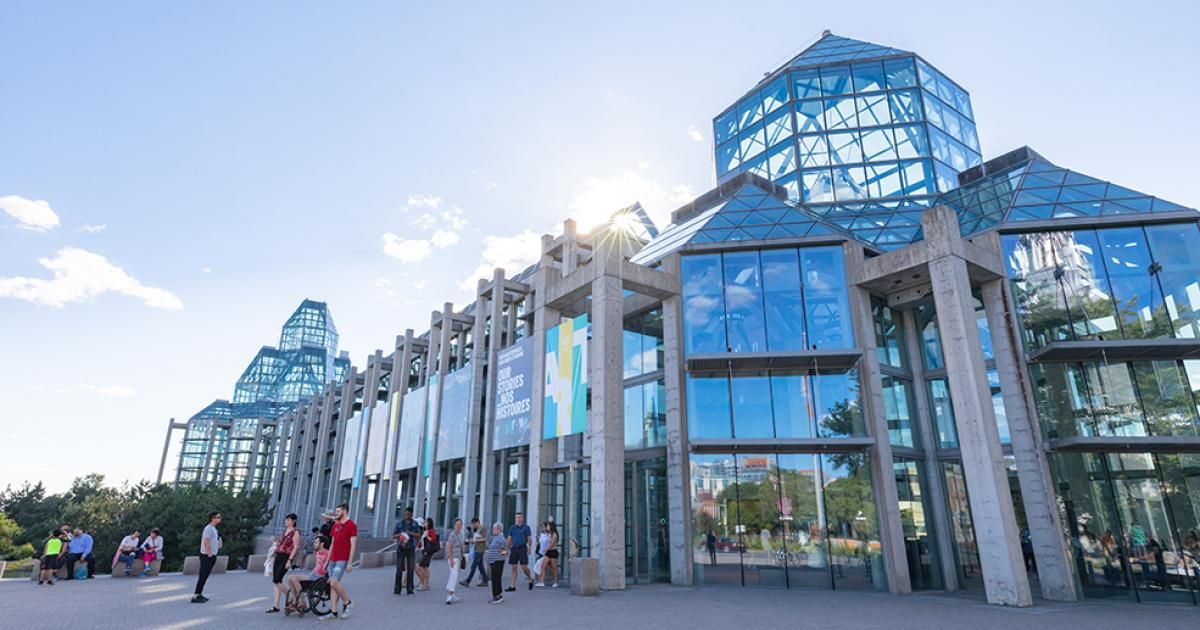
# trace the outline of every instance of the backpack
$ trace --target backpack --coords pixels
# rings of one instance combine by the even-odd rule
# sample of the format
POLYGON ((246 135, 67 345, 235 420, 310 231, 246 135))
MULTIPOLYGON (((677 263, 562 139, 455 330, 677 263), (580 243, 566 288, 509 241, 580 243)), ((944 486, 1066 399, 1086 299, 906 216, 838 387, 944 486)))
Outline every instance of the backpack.
POLYGON ((432 555, 437 553, 440 549, 440 544, 436 538, 430 538, 425 541, 423 549, 425 553, 432 555))

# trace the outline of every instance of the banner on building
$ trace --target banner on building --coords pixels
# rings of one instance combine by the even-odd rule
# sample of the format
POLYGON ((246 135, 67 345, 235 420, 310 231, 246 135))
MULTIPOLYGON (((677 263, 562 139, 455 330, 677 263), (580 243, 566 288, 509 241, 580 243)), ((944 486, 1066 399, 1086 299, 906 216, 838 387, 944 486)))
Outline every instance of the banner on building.
POLYGON ((548 439, 565 435, 584 432, 586 428, 588 369, 587 350, 588 316, 584 314, 572 319, 566 320, 546 332, 544 413, 543 418, 543 438, 548 439))
POLYGON ((354 459, 354 470, 352 482, 352 488, 356 489, 360 487, 364 471, 365 460, 367 456, 368 439, 370 432, 370 421, 372 408, 368 407, 363 409, 359 421, 356 455, 354 459))
POLYGON ((533 351, 531 337, 526 337, 514 344, 498 351, 496 363, 497 375, 493 399, 494 413, 492 444, 493 451, 529 444, 532 414, 533 351))
POLYGON ((401 414, 400 435, 396 455, 394 470, 399 471, 415 468, 418 464, 421 429, 425 420, 426 393, 427 388, 423 387, 407 392, 404 397, 401 414))
POLYGON ((361 433, 362 423, 361 413, 357 413, 345 422, 344 437, 342 443, 339 476, 339 481, 351 481, 354 476, 358 451, 360 444, 359 437, 361 433))
POLYGON ((435 421, 439 416, 440 390, 438 386, 439 374, 435 373, 429 377, 427 387, 428 391, 426 409, 424 436, 425 440, 423 451, 421 476, 429 476, 432 468, 436 434, 433 425, 435 421))
POLYGON ((394 392, 389 403, 387 418, 387 428, 385 442, 384 461, 382 475, 383 480, 390 480, 395 466, 396 450, 392 446, 396 439, 399 429, 399 417, 401 405, 401 397, 400 392, 394 392))
POLYGON ((464 457, 466 452, 473 377, 473 366, 467 365, 447 375, 443 384, 438 429, 436 457, 437 462, 464 457))
POLYGON ((391 415, 389 402, 375 405, 370 412, 369 434, 366 453, 364 474, 368 476, 381 475, 384 471, 385 452, 388 448, 388 439, 389 419, 391 415))

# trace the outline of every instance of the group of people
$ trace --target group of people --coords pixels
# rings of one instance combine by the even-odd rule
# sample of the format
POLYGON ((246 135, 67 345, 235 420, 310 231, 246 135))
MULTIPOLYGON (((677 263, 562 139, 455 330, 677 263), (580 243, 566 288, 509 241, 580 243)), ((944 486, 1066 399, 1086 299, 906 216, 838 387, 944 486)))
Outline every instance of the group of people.
MULTIPOLYGON (((94 578, 95 570, 94 540, 85 527, 72 528, 68 523, 51 531, 44 544, 40 565, 38 585, 55 585, 60 567, 65 567, 67 580, 94 578), (86 574, 76 575, 76 565, 81 562, 86 563, 86 574)), ((163 541, 159 529, 154 528, 143 542, 140 537, 140 530, 136 529, 122 539, 113 558, 112 568, 115 572, 119 563, 125 563, 124 574, 130 576, 134 560, 140 558, 145 564, 140 576, 146 576, 155 561, 163 559, 163 541)))
POLYGON ((472 519, 469 528, 465 528, 462 519, 455 520, 443 543, 439 538, 434 522, 430 519, 414 518, 410 508, 392 530, 396 545, 396 573, 392 594, 398 595, 431 589, 429 567, 435 554, 444 549, 449 571, 446 604, 451 605, 460 601, 456 591, 459 586, 470 587, 477 570, 480 577, 476 586, 493 588, 490 603, 503 602, 503 592, 515 591, 518 578, 518 567, 523 571, 530 591, 536 586, 546 586, 547 578, 552 587, 558 587, 559 572, 557 567, 559 538, 556 525, 551 521, 543 523, 537 539, 535 571, 530 570, 530 548, 534 536, 521 513, 516 514, 514 525, 505 533, 503 523, 493 523, 489 537, 478 517, 472 519), (511 570, 509 588, 502 589, 503 572, 506 558, 511 570), (467 578, 459 580, 460 572, 469 564, 467 578))

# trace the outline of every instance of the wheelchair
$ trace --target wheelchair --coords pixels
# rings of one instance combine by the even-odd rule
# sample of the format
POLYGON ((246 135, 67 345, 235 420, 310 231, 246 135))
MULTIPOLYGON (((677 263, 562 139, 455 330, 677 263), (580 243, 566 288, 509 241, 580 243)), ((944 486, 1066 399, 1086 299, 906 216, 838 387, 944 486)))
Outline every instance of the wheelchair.
POLYGON ((329 583, 326 577, 322 577, 316 580, 300 580, 300 591, 298 595, 291 590, 287 591, 287 598, 284 610, 285 615, 289 616, 294 613, 301 617, 310 612, 320 616, 328 615, 331 611, 331 603, 329 583))

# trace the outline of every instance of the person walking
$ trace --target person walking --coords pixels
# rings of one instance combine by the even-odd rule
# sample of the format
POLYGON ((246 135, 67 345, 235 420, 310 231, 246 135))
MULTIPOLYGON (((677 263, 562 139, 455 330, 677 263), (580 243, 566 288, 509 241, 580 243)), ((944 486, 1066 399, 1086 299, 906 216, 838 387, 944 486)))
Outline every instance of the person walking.
POLYGON ((705 545, 710 558, 710 565, 716 566, 717 562, 716 557, 716 545, 717 539, 714 531, 710 529, 707 534, 705 540, 705 545))
POLYGON ((357 545, 357 525, 348 517, 348 505, 343 503, 337 506, 334 513, 335 519, 331 528, 331 548, 328 574, 331 594, 331 612, 320 620, 336 620, 340 618, 348 618, 353 605, 343 585, 344 577, 352 571, 352 559, 355 554, 357 545), (339 599, 342 603, 340 614, 338 609, 339 599))
POLYGON ((503 534, 503 525, 499 521, 492 525, 491 533, 492 537, 487 547, 486 558, 490 568, 492 591, 492 598, 489 603, 498 604, 504 601, 502 590, 502 577, 507 549, 506 539, 503 534))
POLYGON ((274 599, 272 608, 268 609, 267 613, 280 613, 279 602, 285 591, 284 578, 287 572, 296 562, 296 557, 301 547, 301 538, 299 530, 296 526, 298 519, 297 514, 291 513, 285 516, 285 530, 277 543, 272 559, 273 563, 272 578, 274 589, 274 599))
POLYGON ((152 572, 157 576, 157 569, 154 568, 153 564, 156 560, 161 563, 164 557, 163 553, 164 543, 160 530, 157 528, 152 528, 149 535, 142 545, 144 561, 144 567, 140 577, 145 577, 152 572))
POLYGON ((460 584, 466 587, 470 587, 470 582, 474 575, 477 568, 480 574, 480 581, 478 586, 484 587, 488 586, 488 575, 485 558, 487 546, 487 537, 478 518, 473 518, 471 524, 470 540, 467 542, 470 546, 470 567, 468 575, 460 584))
POLYGON ((422 529, 413 518, 412 509, 406 509, 402 520, 398 521, 393 532, 393 537, 397 542, 396 559, 396 571, 393 594, 400 595, 403 589, 412 596, 414 587, 414 576, 416 565, 415 556, 416 544, 422 533, 422 529))
MULTIPOLYGON (((534 586, 534 581, 528 565, 529 561, 528 554, 529 544, 532 538, 532 531, 525 521, 523 513, 518 512, 515 517, 516 522, 509 530, 507 535, 508 557, 508 562, 511 568, 511 575, 510 586, 505 590, 511 592, 516 590, 517 576, 517 569, 519 565, 528 581, 528 587, 531 591, 534 586)), ((499 576, 493 575, 494 580, 499 576)))
POLYGON ((44 545, 41 561, 38 585, 45 583, 52 586, 56 580, 56 575, 66 548, 63 539, 63 532, 59 529, 49 531, 49 536, 44 545))
POLYGON ((542 523, 537 539, 536 558, 532 572, 536 579, 535 587, 545 587, 544 577, 546 561, 545 556, 550 546, 549 521, 542 523))
POLYGON ((449 568, 449 575, 446 587, 447 595, 446 604, 450 605, 461 600, 455 593, 456 588, 465 550, 465 543, 462 518, 456 518, 453 524, 453 530, 446 536, 445 543, 446 556, 449 568))
POLYGON ((200 549, 200 563, 198 580, 191 603, 205 603, 210 600, 203 595, 205 586, 215 564, 217 555, 220 549, 221 541, 217 527, 221 521, 221 515, 219 511, 213 511, 208 516, 208 522, 202 533, 200 549))
POLYGON ((432 558, 440 549, 440 544, 435 526, 432 519, 426 518, 424 522, 424 530, 421 537, 421 557, 417 569, 420 580, 417 590, 426 591, 431 589, 430 580, 430 566, 432 558))
POLYGON ((546 581, 546 576, 551 576, 550 584, 552 588, 559 588, 559 570, 557 561, 559 557, 558 544, 559 546, 559 536, 556 525, 553 521, 547 521, 547 531, 549 535, 549 539, 547 548, 544 552, 544 558, 541 576, 543 586, 546 581))
POLYGON ((95 559, 93 553, 93 538, 81 528, 75 528, 73 532, 73 536, 68 545, 68 552, 66 558, 67 580, 75 580, 75 564, 83 559, 87 565, 87 579, 94 578, 95 559))

